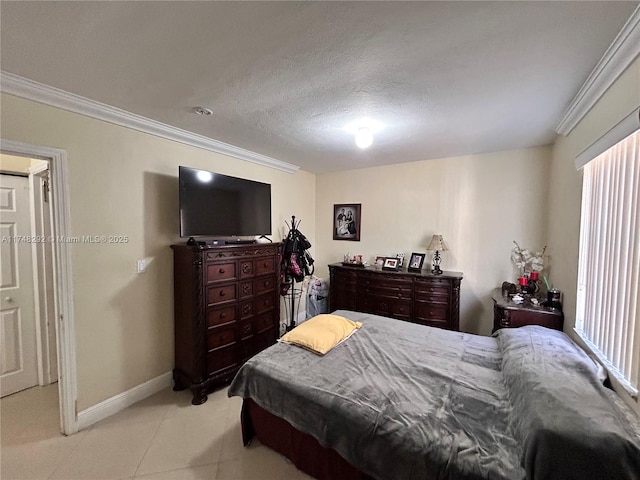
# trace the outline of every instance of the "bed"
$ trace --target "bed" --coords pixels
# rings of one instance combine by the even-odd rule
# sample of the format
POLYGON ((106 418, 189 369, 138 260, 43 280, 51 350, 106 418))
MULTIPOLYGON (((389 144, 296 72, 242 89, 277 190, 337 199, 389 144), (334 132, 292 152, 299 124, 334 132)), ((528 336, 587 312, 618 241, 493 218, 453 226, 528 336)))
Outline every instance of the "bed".
POLYGON ((289 344, 279 343, 253 357, 240 369, 229 388, 228 395, 243 397, 242 424, 245 446, 255 434, 261 442, 290 458, 300 469, 319 479, 574 479, 640 480, 640 426, 637 417, 603 384, 598 366, 563 333, 536 326, 499 330, 492 338, 438 329, 359 312, 339 311, 333 313, 364 324, 357 332, 323 356, 289 344))

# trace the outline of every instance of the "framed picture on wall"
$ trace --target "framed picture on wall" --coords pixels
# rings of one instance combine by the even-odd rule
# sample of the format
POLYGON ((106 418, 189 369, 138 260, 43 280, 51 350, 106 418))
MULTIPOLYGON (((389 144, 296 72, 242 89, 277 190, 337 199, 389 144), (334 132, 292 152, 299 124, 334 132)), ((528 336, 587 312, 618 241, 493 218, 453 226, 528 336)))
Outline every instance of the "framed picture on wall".
POLYGON ((343 240, 360 241, 361 206, 361 204, 334 204, 333 225, 333 240, 343 240))
POLYGON ((418 272, 422 269, 426 254, 420 253, 412 253, 410 259, 409 264, 407 268, 410 271, 418 272))

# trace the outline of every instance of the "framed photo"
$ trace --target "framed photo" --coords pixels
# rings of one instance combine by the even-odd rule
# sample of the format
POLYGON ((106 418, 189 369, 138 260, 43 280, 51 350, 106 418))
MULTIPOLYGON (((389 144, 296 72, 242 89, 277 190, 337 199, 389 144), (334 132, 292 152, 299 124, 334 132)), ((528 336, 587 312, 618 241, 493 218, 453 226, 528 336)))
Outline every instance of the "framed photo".
POLYGON ((376 256, 375 258, 375 262, 374 262, 376 266, 381 267, 384 265, 385 257, 383 256, 376 256))
POLYGON ((393 270, 393 271, 397 270, 398 262, 398 258, 386 257, 382 269, 385 270, 393 270))
POLYGON ((360 241, 361 206, 361 204, 334 204, 333 225, 333 240, 341 240, 360 241))
POLYGON ((416 272, 421 271, 425 258, 426 254, 422 253, 412 253, 407 270, 416 272))

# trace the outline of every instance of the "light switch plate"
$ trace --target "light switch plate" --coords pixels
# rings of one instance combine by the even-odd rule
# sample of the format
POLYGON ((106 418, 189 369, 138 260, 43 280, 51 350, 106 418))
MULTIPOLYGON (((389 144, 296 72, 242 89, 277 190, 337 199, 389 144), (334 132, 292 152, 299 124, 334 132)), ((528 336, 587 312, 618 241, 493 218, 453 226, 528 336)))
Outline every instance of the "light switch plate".
POLYGON ((143 260, 137 260, 137 273, 144 273, 146 270, 147 264, 145 259, 141 259, 143 260))

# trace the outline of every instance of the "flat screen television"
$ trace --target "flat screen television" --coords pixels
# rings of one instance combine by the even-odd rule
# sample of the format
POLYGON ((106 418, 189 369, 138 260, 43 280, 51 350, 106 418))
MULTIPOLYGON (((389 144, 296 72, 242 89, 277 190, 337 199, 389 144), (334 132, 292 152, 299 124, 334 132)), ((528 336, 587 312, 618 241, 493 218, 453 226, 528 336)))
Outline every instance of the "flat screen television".
POLYGON ((267 235, 271 235, 271 185, 198 169, 179 166, 179 203, 180 233, 181 237, 233 237, 267 235))

